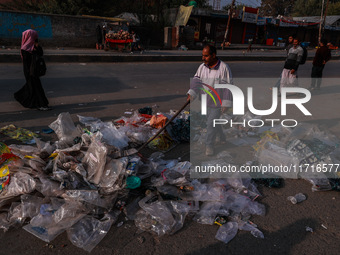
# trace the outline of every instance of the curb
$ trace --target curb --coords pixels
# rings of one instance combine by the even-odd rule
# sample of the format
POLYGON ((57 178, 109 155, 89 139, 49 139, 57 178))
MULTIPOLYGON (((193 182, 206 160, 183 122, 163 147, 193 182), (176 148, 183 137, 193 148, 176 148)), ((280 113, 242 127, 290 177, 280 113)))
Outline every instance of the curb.
MULTIPOLYGON (((119 55, 115 56, 105 55, 51 55, 46 54, 44 58, 46 62, 64 62, 109 62, 113 63, 126 62, 194 62, 198 62, 202 61, 201 56, 185 56, 175 55, 171 56, 167 55, 156 55, 152 56, 144 55, 119 55)), ((286 58, 282 56, 218 56, 223 61, 284 61, 286 58)), ((21 63, 21 59, 20 55, 6 54, 2 54, 0 57, 0 63, 21 63)), ((333 56, 331 60, 336 60, 340 59, 340 56, 333 56)), ((312 60, 314 57, 308 57, 307 60, 312 60)))

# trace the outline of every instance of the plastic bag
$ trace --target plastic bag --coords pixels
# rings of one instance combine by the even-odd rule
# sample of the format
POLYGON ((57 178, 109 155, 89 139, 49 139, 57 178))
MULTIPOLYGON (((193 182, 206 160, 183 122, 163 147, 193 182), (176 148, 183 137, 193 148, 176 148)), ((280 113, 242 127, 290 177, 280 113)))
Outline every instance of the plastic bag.
POLYGON ((79 120, 79 121, 87 126, 91 126, 91 132, 95 132, 98 131, 102 134, 102 138, 104 142, 108 144, 116 147, 120 149, 121 149, 128 146, 128 139, 126 135, 115 127, 112 123, 113 122, 103 122, 99 119, 90 117, 86 117, 80 116, 78 114, 79 120))
POLYGON ((263 239, 264 238, 264 234, 258 229, 254 226, 246 222, 240 221, 239 220, 238 225, 239 230, 250 231, 251 233, 254 237, 263 239))
POLYGON ((35 190, 36 184, 35 180, 29 175, 27 174, 18 172, 14 174, 11 178, 10 183, 7 188, 7 192, 6 195, 9 196, 15 196, 23 194, 27 194, 35 190))
POLYGON ((204 202, 201 207, 200 211, 195 215, 194 220, 196 220, 198 223, 212 225, 214 224, 214 221, 218 213, 221 206, 221 202, 204 202))
POLYGON ((72 244, 89 252, 91 252, 96 245, 103 239, 110 229, 111 227, 116 221, 121 211, 114 211, 106 215, 100 220, 94 218, 90 216, 86 216, 71 227, 67 231, 68 237, 72 244))
POLYGON ((53 129, 56 134, 57 135, 60 142, 64 142, 69 145, 75 143, 73 142, 74 138, 79 137, 81 136, 81 132, 77 129, 69 113, 68 112, 64 112, 64 113, 59 114, 58 118, 48 126, 52 129, 53 129))
POLYGON ((21 196, 22 218, 32 218, 38 214, 40 213, 40 208, 44 201, 44 199, 36 196, 25 194, 21 196))
POLYGON ((105 166, 106 160, 107 149, 106 146, 101 143, 98 139, 94 137, 92 142, 85 155, 82 161, 83 164, 87 171, 88 175, 87 179, 92 182, 96 184, 99 184, 105 166))
POLYGON ((36 186, 36 189, 42 194, 46 197, 56 197, 61 196, 64 192, 64 191, 60 189, 60 184, 57 182, 51 180, 42 175, 40 175, 39 178, 41 183, 38 182, 36 186))
POLYGON ((216 234, 215 238, 227 244, 230 241, 236 236, 238 229, 238 224, 235 222, 227 222, 227 223, 221 226, 216 234))
POLYGON ((128 163, 128 159, 129 158, 125 157, 124 158, 116 159, 109 159, 106 163, 99 185, 100 187, 105 189, 105 193, 111 193, 117 190, 122 188, 122 184, 123 184, 122 180, 126 167, 128 163))
MULTIPOLYGON (((72 218, 68 218, 58 224, 55 224, 51 216, 44 216, 45 221, 42 221, 43 225, 33 226, 32 223, 31 223, 23 227, 23 229, 37 237, 42 240, 46 242, 50 242, 53 240, 67 228, 71 226, 77 222, 87 214, 77 214, 76 216, 72 218)), ((40 213, 39 215, 35 217, 41 217, 40 213)))

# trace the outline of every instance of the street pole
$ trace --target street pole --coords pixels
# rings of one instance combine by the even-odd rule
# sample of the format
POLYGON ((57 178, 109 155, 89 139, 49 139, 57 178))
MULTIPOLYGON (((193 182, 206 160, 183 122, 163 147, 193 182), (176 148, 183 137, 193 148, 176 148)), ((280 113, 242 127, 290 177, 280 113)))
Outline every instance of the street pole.
POLYGON ((224 37, 224 39, 222 45, 222 50, 224 50, 224 47, 228 33, 230 24, 231 17, 233 13, 233 9, 235 2, 235 0, 232 0, 231 6, 229 12, 227 25, 226 30, 224 37))
POLYGON ((324 32, 326 18, 329 4, 329 0, 327 0, 326 6, 323 18, 323 22, 322 25, 323 23, 322 30, 321 34, 325 33, 324 32))
POLYGON ((320 19, 319 30, 318 42, 320 45, 321 36, 322 26, 323 18, 323 14, 324 0, 322 2, 322 6, 320 19))

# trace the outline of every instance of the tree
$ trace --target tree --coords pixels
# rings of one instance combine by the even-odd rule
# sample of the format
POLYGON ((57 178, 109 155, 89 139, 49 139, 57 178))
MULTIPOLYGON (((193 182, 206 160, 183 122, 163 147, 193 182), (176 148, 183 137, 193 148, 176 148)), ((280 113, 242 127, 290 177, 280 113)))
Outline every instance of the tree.
POLYGON ((265 16, 269 16, 276 17, 279 15, 285 16, 289 16, 292 12, 296 0, 262 0, 260 10, 260 15, 265 16))
POLYGON ((331 3, 328 9, 328 14, 326 15, 340 15, 340 1, 333 3, 331 3))
POLYGON ((322 7, 322 0, 297 0, 295 4, 293 12, 293 16, 298 16, 302 17, 307 16, 320 16, 322 7))
MULTIPOLYGON (((322 0, 297 0, 295 5, 294 7, 293 16, 320 16, 321 14, 322 4, 322 0)), ((330 1, 328 8, 327 15, 340 15, 340 0, 332 0, 334 1, 330 1)), ((325 0, 325 4, 324 8, 325 8, 327 0, 325 0)))
POLYGON ((42 0, 13 0, 12 2, 2 5, 2 7, 9 9, 21 11, 28 11, 46 13, 75 15, 90 14, 94 13, 94 8, 98 5, 99 0, 50 0, 46 1, 42 0))

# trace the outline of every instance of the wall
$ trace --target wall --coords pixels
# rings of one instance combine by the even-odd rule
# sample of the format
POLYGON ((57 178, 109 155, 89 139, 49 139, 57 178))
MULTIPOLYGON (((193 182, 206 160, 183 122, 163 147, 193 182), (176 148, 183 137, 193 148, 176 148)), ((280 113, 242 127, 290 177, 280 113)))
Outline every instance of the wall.
POLYGON ((33 29, 38 31, 40 41, 43 47, 95 47, 96 41, 96 26, 99 24, 103 24, 104 19, 93 18, 64 15, 42 14, 6 11, 0 11, 0 45, 11 46, 20 46, 22 32, 28 29, 33 29))

